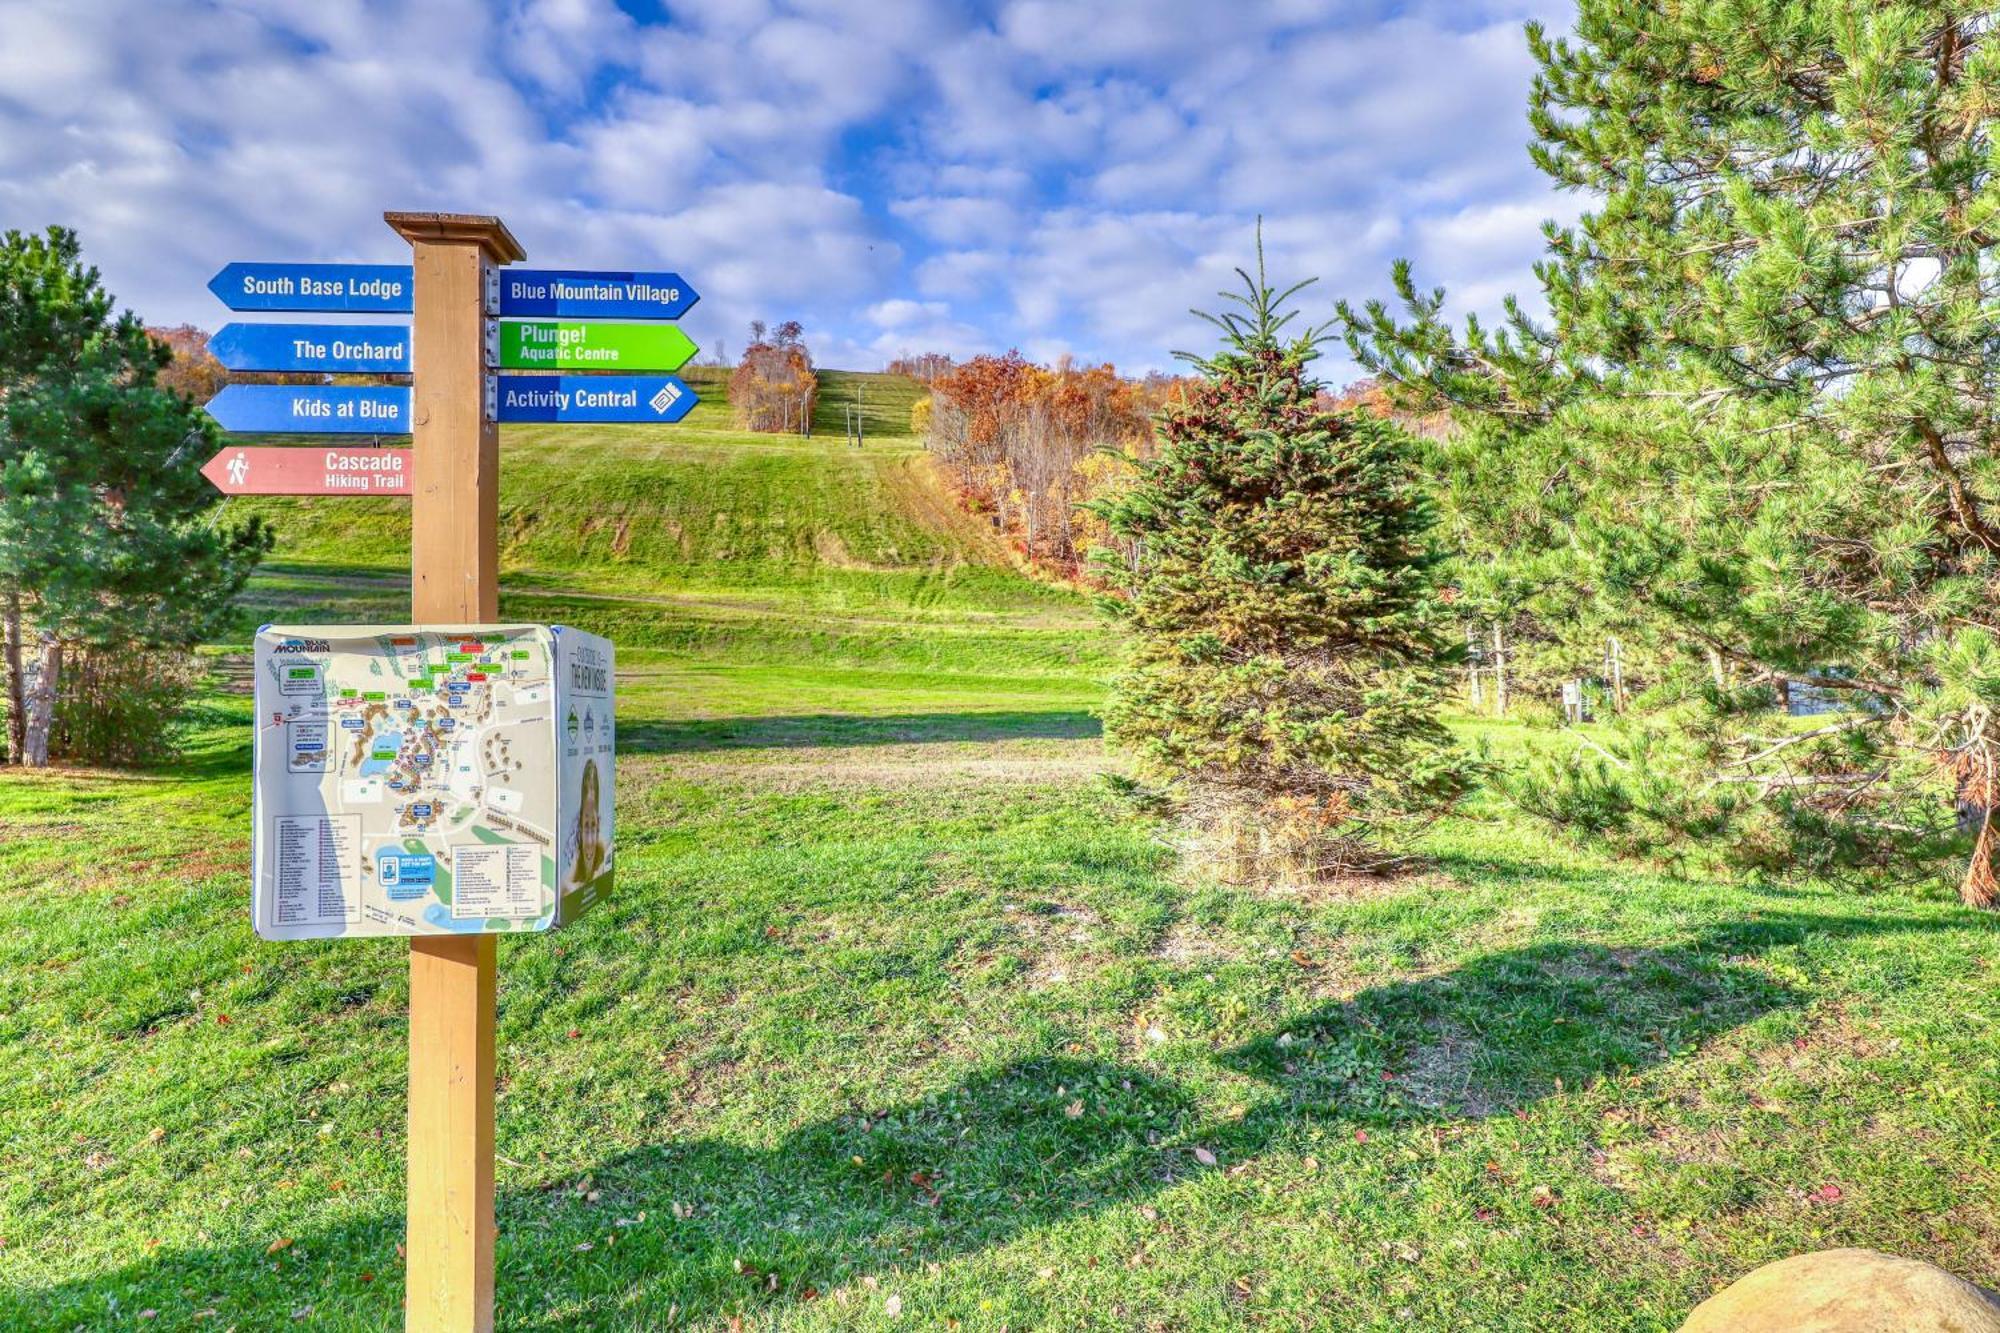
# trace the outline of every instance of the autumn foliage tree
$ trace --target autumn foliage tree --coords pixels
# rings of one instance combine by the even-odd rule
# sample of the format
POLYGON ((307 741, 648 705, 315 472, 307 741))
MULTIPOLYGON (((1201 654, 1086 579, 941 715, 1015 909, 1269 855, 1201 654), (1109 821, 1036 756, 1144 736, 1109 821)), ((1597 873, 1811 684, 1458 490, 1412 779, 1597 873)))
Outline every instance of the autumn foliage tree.
POLYGON ((204 330, 190 323, 169 327, 148 327, 147 332, 154 340, 167 348, 171 358, 154 380, 157 386, 180 394, 198 406, 205 403, 228 384, 229 373, 209 349, 210 335, 204 330))
POLYGON ((1004 356, 981 356, 950 368, 933 382, 930 398, 915 420, 933 454, 970 508, 990 514, 1032 563, 1074 575, 1093 534, 1104 531, 1077 508, 1117 465, 1117 458, 1140 453, 1151 435, 1145 403, 1137 388, 1108 365, 1078 366, 1065 360, 1052 367, 1035 366, 1013 351, 1004 356))
POLYGON ((956 363, 950 355, 936 352, 914 354, 904 354, 890 360, 885 369, 888 374, 902 375, 926 385, 931 385, 954 369, 956 363))
POLYGON ((772 433, 790 432, 809 433, 817 398, 818 379, 798 321, 789 319, 771 330, 760 320, 751 324, 752 338, 731 378, 728 394, 739 429, 772 433))

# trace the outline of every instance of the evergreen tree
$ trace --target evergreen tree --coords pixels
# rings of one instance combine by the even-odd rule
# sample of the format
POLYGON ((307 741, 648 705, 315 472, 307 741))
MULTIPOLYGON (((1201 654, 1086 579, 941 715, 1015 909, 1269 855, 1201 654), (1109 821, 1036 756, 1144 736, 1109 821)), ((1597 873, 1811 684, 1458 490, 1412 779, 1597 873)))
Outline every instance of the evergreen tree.
POLYGON ((1159 451, 1121 492, 1092 506, 1114 532, 1138 545, 1136 571, 1114 557, 1104 569, 1130 596, 1112 604, 1132 631, 1134 652, 1106 710, 1107 732, 1229 842, 1232 858, 1254 860, 1259 872, 1320 874, 1393 865, 1414 826, 1448 807, 1465 789, 1469 766, 1435 716, 1436 692, 1449 651, 1435 626, 1431 505, 1415 483, 1406 434, 1372 415, 1326 412, 1310 374, 1321 331, 1288 336, 1285 302, 1306 284, 1278 293, 1265 280, 1260 242, 1257 278, 1244 273, 1245 293, 1223 295, 1243 308, 1211 319, 1224 334, 1220 352, 1191 360, 1200 377, 1161 417, 1159 451))
POLYGON ((1551 227, 1538 275, 1552 316, 1544 329, 1515 314, 1498 334, 1473 325, 1458 337, 1399 271, 1406 312, 1343 310, 1356 352, 1419 399, 1450 403, 1506 475, 1455 480, 1522 532, 1536 512, 1560 558, 1529 579, 1547 615, 1575 634, 1594 618, 1621 618, 1660 649, 1659 735, 1621 750, 1587 801, 1578 767, 1535 794, 1546 806, 1643 815, 1678 836, 1726 840, 1759 865, 1885 864, 1898 853, 1932 853, 1960 815, 1973 845, 1961 886, 1969 903, 1994 903, 2000 689, 2000 435, 2000 178, 1995 174, 2000 58, 1992 12, 1956 3, 1820 4, 1756 0, 1680 5, 1580 0, 1574 37, 1556 41, 1531 25, 1533 160, 1558 183, 1596 202, 1574 227, 1551 227), (1853 700, 1851 710, 1802 729, 1774 719, 1769 706, 1803 684, 1853 700))
POLYGON ((213 424, 192 403, 154 383, 172 356, 130 313, 118 315, 94 268, 84 266, 75 234, 54 227, 39 237, 11 231, 0 237, 0 617, 4 617, 10 759, 44 764, 66 655, 80 648, 189 647, 211 630, 271 540, 261 521, 221 526, 210 520, 217 497, 198 471, 220 442, 213 424))

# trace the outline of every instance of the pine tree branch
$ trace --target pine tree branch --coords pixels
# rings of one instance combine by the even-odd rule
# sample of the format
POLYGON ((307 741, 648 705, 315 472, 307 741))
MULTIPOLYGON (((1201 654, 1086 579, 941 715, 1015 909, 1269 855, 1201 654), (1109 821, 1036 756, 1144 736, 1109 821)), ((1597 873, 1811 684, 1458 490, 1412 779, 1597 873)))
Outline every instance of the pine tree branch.
POLYGON ((1989 551, 2000 551, 2000 535, 1978 513, 1976 501, 1971 495, 1962 475, 1951 461, 1942 437, 1927 417, 1919 416, 1912 423, 1922 440, 1933 467, 1941 476, 1946 487, 1952 512, 1965 532, 1989 551))

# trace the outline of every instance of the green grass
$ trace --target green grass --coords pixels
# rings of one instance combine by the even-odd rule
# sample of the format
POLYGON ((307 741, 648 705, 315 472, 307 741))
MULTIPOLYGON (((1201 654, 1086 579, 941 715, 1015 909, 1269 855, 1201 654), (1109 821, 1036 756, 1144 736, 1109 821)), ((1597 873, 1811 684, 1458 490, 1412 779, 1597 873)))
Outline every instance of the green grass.
POLYGON ((859 409, 864 443, 879 437, 905 437, 910 434, 912 408, 928 392, 917 381, 898 375, 822 371, 814 418, 814 432, 839 437, 845 433, 849 406, 859 409))
MULTIPOLYGON (((1219 885, 1178 868, 1158 828, 1129 816, 1104 789, 1093 710, 1115 653, 1080 598, 1020 580, 982 532, 928 494, 908 440, 788 442, 732 435, 708 405, 687 433, 509 433, 504 471, 510 535, 503 612, 612 629, 621 640, 619 885, 614 901, 560 936, 501 941, 498 1304, 505 1329, 936 1328, 1670 1329, 1705 1293, 1757 1263, 1801 1250, 1856 1243, 1926 1257, 1988 1284, 2000 1277, 1993 921, 1931 893, 1743 886, 1608 866, 1483 804, 1435 831, 1432 871, 1400 882, 1285 895, 1219 885)), ((384 1329, 400 1321, 405 949, 395 941, 261 944, 247 922, 248 700, 217 685, 191 717, 186 758, 150 773, 0 777, 0 1327, 384 1329)), ((402 617, 407 520, 387 505, 268 506, 287 539, 246 600, 245 618, 402 617)), ((1466 725, 1510 746, 1521 728, 1466 725)))

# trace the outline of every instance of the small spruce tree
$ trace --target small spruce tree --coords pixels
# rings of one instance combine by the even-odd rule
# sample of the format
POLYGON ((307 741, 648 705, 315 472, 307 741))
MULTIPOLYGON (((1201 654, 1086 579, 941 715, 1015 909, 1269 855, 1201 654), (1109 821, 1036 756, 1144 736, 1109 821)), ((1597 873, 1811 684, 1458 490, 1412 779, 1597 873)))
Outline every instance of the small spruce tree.
POLYGON ((1161 418, 1158 456, 1140 464, 1130 485, 1090 506, 1114 532, 1138 545, 1136 566, 1113 560, 1104 567, 1129 595, 1110 604, 1132 631, 1134 649, 1106 711, 1107 732, 1222 845, 1241 876, 1271 877, 1385 870, 1407 858, 1409 834, 1465 791, 1470 765, 1435 716, 1442 668, 1452 655, 1435 615, 1433 511, 1409 464, 1411 440, 1394 425, 1366 414, 1326 411, 1310 373, 1322 331, 1287 336, 1287 303, 1306 283, 1278 292, 1266 280, 1260 240, 1257 277, 1241 270, 1246 292, 1222 294, 1242 309, 1207 318, 1222 330, 1223 347, 1211 357, 1188 356, 1200 378, 1161 418))

